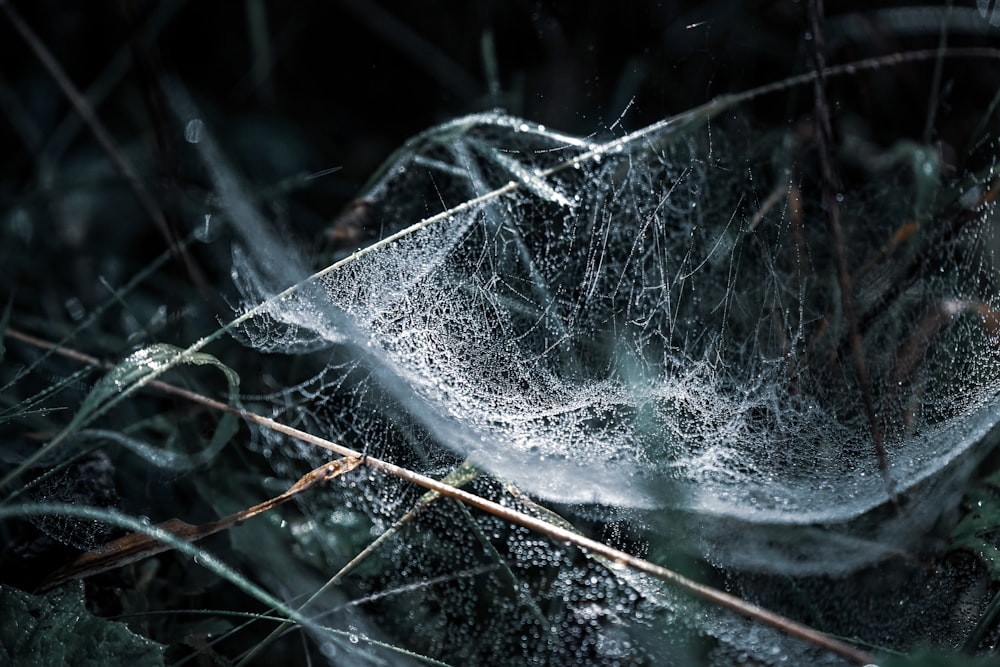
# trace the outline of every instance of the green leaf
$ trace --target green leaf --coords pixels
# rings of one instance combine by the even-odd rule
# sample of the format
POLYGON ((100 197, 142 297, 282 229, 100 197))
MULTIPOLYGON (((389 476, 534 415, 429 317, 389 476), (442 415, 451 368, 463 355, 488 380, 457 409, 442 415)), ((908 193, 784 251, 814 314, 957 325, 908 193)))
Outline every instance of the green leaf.
MULTIPOLYGON (((211 355, 204 353, 195 353, 167 344, 155 344, 133 352, 98 381, 82 403, 72 420, 53 440, 38 450, 0 480, 0 489, 4 488, 16 477, 60 446, 71 434, 75 433, 104 413, 129 393, 167 370, 180 364, 211 365, 221 370, 226 377, 230 404, 239 405, 239 374, 211 355)), ((209 448, 213 454, 229 440, 239 427, 236 415, 226 414, 220 421, 209 448)))
POLYGON ((65 429, 71 432, 84 425, 97 415, 102 413, 104 408, 122 394, 151 374, 160 374, 164 367, 176 365, 179 358, 185 364, 214 366, 222 371, 226 377, 228 383, 230 402, 235 404, 238 393, 239 381, 238 374, 211 355, 203 353, 185 354, 184 350, 175 346, 160 343, 140 349, 134 352, 108 372, 94 387, 83 402, 71 423, 65 429))
POLYGON ((1000 551, 997 547, 994 535, 1000 528, 1000 499, 994 491, 1000 486, 1000 472, 994 472, 967 492, 963 503, 968 510, 952 531, 950 538, 950 548, 955 549, 965 549, 980 557, 989 570, 992 581, 1000 581, 1000 551))
POLYGON ((82 582, 52 591, 44 596, 35 596, 16 589, 0 585, 0 618, 5 619, 0 625, 0 664, 17 665, 22 667, 60 665, 104 667, 164 664, 163 646, 133 633, 123 623, 111 621, 91 615, 84 607, 82 582))

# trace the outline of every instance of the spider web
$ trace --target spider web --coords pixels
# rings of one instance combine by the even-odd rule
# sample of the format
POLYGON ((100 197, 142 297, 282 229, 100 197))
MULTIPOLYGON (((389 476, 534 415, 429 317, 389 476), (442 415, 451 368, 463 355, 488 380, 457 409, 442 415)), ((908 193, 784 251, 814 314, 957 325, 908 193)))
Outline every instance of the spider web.
MULTIPOLYGON (((511 191, 459 212, 348 263, 322 280, 323 291, 279 303, 246 335, 268 350, 346 345, 369 377, 352 385, 341 418, 382 422, 387 399, 429 438, 538 497, 562 503, 590 503, 655 510, 670 508, 757 524, 840 524, 860 517, 927 480, 935 487, 951 464, 992 430, 997 379, 991 215, 967 210, 979 189, 933 218, 894 204, 898 210, 875 211, 873 195, 841 199, 850 234, 845 251, 855 266, 864 355, 887 440, 891 490, 882 478, 850 356, 823 211, 796 211, 800 175, 754 162, 761 157, 726 148, 707 120, 604 146, 498 114, 468 117, 431 131, 408 144, 368 191, 369 217, 383 235, 513 183, 511 191), (912 235, 891 252, 885 247, 906 223, 912 235)), ((369 430, 367 421, 361 442, 373 453, 398 435, 391 423, 369 430)), ((252 304, 264 299, 250 264, 237 256, 241 287, 252 304)), ((918 517, 917 508, 906 506, 907 522, 918 517)), ((920 169, 936 168, 929 156, 920 169)))
MULTIPOLYGON (((942 187, 933 150, 906 145, 863 176, 869 184, 837 195, 846 230, 843 248, 833 246, 819 199, 821 182, 785 132, 749 142, 705 112, 605 141, 567 136, 499 113, 473 115, 429 130, 400 149, 368 187, 347 223, 388 241, 343 258, 318 284, 271 303, 238 334, 264 352, 290 352, 323 361, 316 376, 274 396, 275 415, 439 478, 464 459, 489 472, 493 481, 477 481, 476 492, 511 502, 507 488, 614 526, 681 537, 686 549, 724 568, 802 575, 848 573, 906 548, 957 501, 958 486, 995 438, 995 402, 1000 385, 990 174, 966 176, 954 186, 942 187), (838 250, 849 259, 863 353, 878 421, 867 419, 834 265, 838 250), (883 435, 887 458, 884 475, 872 440, 875 429, 883 435)), ((534 629, 522 656, 558 656, 569 647, 603 641, 602 660, 643 644, 631 633, 612 651, 607 628, 649 603, 683 626, 687 605, 649 582, 611 577, 599 562, 574 562, 561 552, 534 559, 530 536, 489 518, 470 530, 451 508, 430 538, 394 545, 393 567, 372 588, 396 590, 418 571, 425 586, 441 577, 483 577, 497 562, 546 563, 557 571, 552 590, 523 592, 501 611, 534 629), (591 600, 593 605, 563 610, 558 623, 539 611, 539 600, 591 600), (491 535, 501 553, 492 566, 473 556, 484 535, 491 535), (570 595, 574 583, 588 579, 609 587, 595 602, 593 588, 570 595), (571 629, 583 624, 596 634, 574 640, 571 629), (558 648, 542 630, 560 627, 558 648)), ((735 652, 748 651, 764 662, 821 659, 755 628, 760 641, 745 640, 745 622, 721 612, 698 612, 693 624, 735 652)), ((233 275, 249 309, 277 293, 281 265, 249 243, 237 247, 233 275)), ((349 502, 382 533, 417 500, 414 491, 374 479, 349 502)), ((482 611, 482 601, 462 585, 439 598, 453 629, 482 611)), ((318 454, 263 432, 258 443, 281 470, 318 454)), ((480 626, 476 639, 494 650, 517 639, 489 639, 480 626)), ((443 639, 418 649, 453 656, 443 639)), ((315 500, 311 517, 335 510, 315 500)), ((455 630, 454 641, 466 647, 470 636, 455 630)))

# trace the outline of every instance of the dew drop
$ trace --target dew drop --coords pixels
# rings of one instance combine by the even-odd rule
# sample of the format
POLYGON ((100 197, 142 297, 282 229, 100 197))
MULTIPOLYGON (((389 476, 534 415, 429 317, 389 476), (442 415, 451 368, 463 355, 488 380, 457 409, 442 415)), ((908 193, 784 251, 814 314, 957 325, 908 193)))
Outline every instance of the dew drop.
POLYGON ((75 297, 71 297, 65 301, 65 307, 71 318, 76 321, 80 321, 86 316, 86 311, 81 301, 75 297))
POLYGON ((204 124, 202 120, 198 118, 196 118, 189 121, 185 126, 184 135, 186 141, 192 144, 196 144, 200 142, 204 135, 204 124))

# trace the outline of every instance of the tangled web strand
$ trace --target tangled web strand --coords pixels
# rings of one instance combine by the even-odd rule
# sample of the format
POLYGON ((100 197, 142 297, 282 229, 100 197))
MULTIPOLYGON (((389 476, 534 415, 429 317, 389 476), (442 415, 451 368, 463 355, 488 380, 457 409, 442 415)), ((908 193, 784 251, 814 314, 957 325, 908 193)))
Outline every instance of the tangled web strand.
MULTIPOLYGON (((989 184, 966 178, 964 195, 939 188, 933 206, 914 210, 916 184, 898 169, 878 172, 872 186, 840 196, 864 355, 888 455, 889 490, 880 472, 850 351, 829 238, 815 175, 789 142, 762 140, 750 148, 701 117, 604 144, 561 134, 499 113, 467 117, 430 130, 400 149, 363 196, 364 223, 384 237, 443 211, 435 222, 355 259, 323 278, 322 289, 304 290, 267 308, 243 334, 268 351, 351 349, 328 367, 324 386, 340 396, 310 413, 335 434, 376 451, 405 447, 425 451, 431 441, 546 501, 610 506, 654 517, 697 516, 702 547, 719 563, 772 571, 828 572, 868 563, 932 521, 996 428, 994 404, 1000 386, 992 205, 979 205, 989 184)), ((248 251, 238 257, 235 274, 247 300, 257 304, 269 295, 248 251)), ((936 177, 937 165, 928 150, 918 169, 936 177)))

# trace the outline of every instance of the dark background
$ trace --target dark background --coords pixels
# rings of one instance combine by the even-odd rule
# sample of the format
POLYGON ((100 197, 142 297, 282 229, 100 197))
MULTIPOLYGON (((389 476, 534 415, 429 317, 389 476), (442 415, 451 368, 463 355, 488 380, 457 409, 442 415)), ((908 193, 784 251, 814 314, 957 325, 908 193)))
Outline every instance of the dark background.
MULTIPOLYGON (((468 113, 498 108, 563 132, 588 135, 628 132, 714 98, 809 71, 813 68, 805 2, 706 2, 544 2, 535 0, 383 3, 361 0, 310 3, 142 1, 70 3, 45 0, 11 3, 81 90, 118 147, 135 164, 165 215, 172 237, 181 238, 200 222, 209 190, 160 83, 174 78, 190 91, 210 132, 254 193, 265 213, 311 253, 320 256, 331 224, 381 163, 409 137, 437 123, 468 113), (300 176, 333 168, 337 172, 307 181, 300 176)), ((71 288, 86 309, 107 296, 97 278, 123 281, 169 246, 165 233, 151 222, 54 80, 6 17, 0 17, 0 213, 6 218, 3 241, 16 251, 0 265, 0 285, 29 310, 45 302, 49 320, 65 319, 64 293, 71 288), (58 257, 74 269, 40 278, 37 256, 58 257)), ((967 150, 962 144, 1000 84, 997 67, 985 60, 945 62, 932 132, 925 132, 935 64, 933 60, 829 80, 829 99, 836 113, 835 132, 846 119, 854 132, 885 148, 904 135, 942 144, 944 153, 967 150), (950 94, 975 95, 974 104, 950 94)), ((950 16, 947 47, 996 43, 972 0, 951 5, 933 2, 829 3, 823 28, 826 62, 840 63, 942 44, 942 23, 950 16)), ((740 106, 741 129, 749 138, 761 128, 791 125, 809 117, 814 103, 810 87, 802 86, 740 106)), ((200 298, 211 301, 216 281, 215 258, 206 260, 200 298)))
MULTIPOLYGON (((258 208, 307 251, 324 252, 330 226, 383 161, 409 137, 437 123, 468 113, 499 108, 566 133, 608 135, 634 130, 712 99, 812 70, 806 2, 721 0, 705 2, 602 2, 507 0, 464 2, 388 2, 372 0, 317 2, 147 2, 139 0, 76 3, 22 0, 11 3, 77 87, 91 96, 90 105, 123 154, 136 166, 177 239, 200 225, 211 189, 160 84, 175 79, 191 93, 210 132, 258 200, 258 208), (307 180, 295 177, 333 168, 332 174, 307 180), (484 43, 493 42, 493 56, 484 57, 484 43)), ((170 242, 145 212, 54 79, 0 11, 0 301, 10 304, 13 324, 57 340, 109 297, 108 285, 119 286, 168 248, 170 242)), ((968 160, 961 169, 976 169, 975 148, 964 144, 1000 86, 1000 70, 994 61, 946 61, 932 127, 926 128, 936 63, 929 61, 830 80, 828 92, 838 135, 848 123, 852 132, 884 148, 911 136, 968 160)), ((952 16, 947 46, 994 45, 997 39, 971 0, 950 5, 939 2, 828 3, 824 28, 826 62, 834 64, 941 44, 943 17, 952 16)), ((231 289, 227 244, 192 248, 199 283, 190 267, 175 261, 127 297, 139 320, 166 303, 169 316, 157 339, 186 346, 231 317, 232 307, 218 295, 231 289)), ((0 527, 3 540, 2 579, 30 587, 74 553, 24 523, 0 527)), ((812 89, 802 87, 739 106, 739 124, 751 142, 756 131, 793 128, 813 113, 812 89)), ((119 360, 138 344, 124 317, 108 314, 73 344, 102 359, 119 360)), ((0 448, 44 439, 43 425, 4 424, 0 448)), ((216 353, 232 367, 244 369, 260 356, 236 344, 216 353)), ((193 494, 179 483, 160 516, 193 516, 182 503, 193 494)), ((33 392, 78 367, 52 365, 33 392)), ((121 506, 136 514, 153 514, 135 495, 121 506)), ((193 608, 217 608, 220 602, 204 598, 184 603, 193 608)), ((33 353, 7 343, 26 362, 33 353)), ((245 389, 252 391, 253 372, 244 371, 245 389)))
MULTIPOLYGON (((406 138, 434 124, 466 113, 498 107, 567 133, 591 134, 609 127, 634 99, 621 126, 631 130, 724 93, 734 92, 808 70, 805 2, 562 2, 514 1, 378 3, 370 0, 327 2, 106 2, 72 3, 44 1, 13 3, 81 89, 87 90, 117 53, 126 51, 132 60, 95 110, 114 135, 165 169, 179 129, 154 92, 162 75, 175 75, 198 97, 211 131, 220 135, 251 178, 262 183, 287 177, 297 169, 343 168, 338 174, 310 187, 313 212, 321 218, 330 216, 353 195, 379 163, 406 138), (492 34, 499 87, 491 91, 483 56, 483 41, 492 34), (170 17, 150 42, 138 38, 150 17, 159 11, 170 17)), ((32 185, 38 166, 33 156, 71 110, 50 77, 6 20, 0 22, 0 76, 3 82, 7 122, 0 122, 0 146, 3 150, 1 195, 32 185)), ((943 4, 881 3, 875 12, 869 3, 827 3, 827 61, 836 62, 938 44, 943 4), (910 8, 892 14, 893 5, 910 8)), ((989 42, 972 1, 954 8, 973 29, 951 31, 949 45, 989 42)), ((897 122, 921 124, 924 113, 910 113, 912 100, 896 96, 897 122)), ((787 103, 770 98, 753 107, 761 116, 790 115, 787 103)), ((69 153, 93 142, 88 131, 76 132, 69 153)), ((889 90, 869 90, 870 103, 881 104, 889 90)), ((901 74, 928 81, 929 67, 901 74)), ((846 82, 846 90, 871 83, 846 82)))

